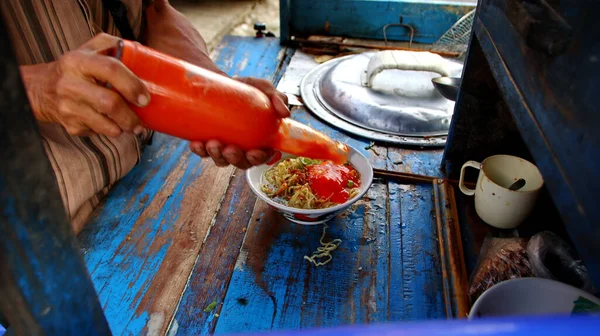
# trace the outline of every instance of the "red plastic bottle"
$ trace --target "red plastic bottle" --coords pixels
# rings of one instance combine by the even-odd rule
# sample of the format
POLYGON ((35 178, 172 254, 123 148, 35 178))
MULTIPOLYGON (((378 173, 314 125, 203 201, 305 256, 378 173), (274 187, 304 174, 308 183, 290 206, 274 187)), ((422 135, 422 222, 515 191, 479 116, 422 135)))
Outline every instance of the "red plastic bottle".
POLYGON ((245 150, 265 148, 271 148, 292 154, 317 159, 331 160, 337 163, 342 163, 348 161, 349 151, 348 147, 307 126, 290 119, 279 119, 271 104, 269 98, 256 88, 185 62, 132 42, 123 40, 112 54, 119 59, 148 86, 152 99, 147 107, 130 106, 146 126, 153 130, 191 141, 204 141, 215 139, 227 144, 236 145, 245 150))

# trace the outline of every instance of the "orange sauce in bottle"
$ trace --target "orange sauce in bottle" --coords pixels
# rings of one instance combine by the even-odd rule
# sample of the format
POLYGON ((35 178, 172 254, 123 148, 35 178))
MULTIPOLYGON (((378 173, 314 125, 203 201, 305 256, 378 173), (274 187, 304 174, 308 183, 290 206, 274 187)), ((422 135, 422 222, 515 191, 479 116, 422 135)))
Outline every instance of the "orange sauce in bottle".
POLYGON ((269 98, 258 89, 230 78, 196 66, 135 43, 123 40, 112 54, 119 59, 146 84, 151 95, 151 102, 144 108, 131 105, 132 110, 137 114, 145 126, 153 130, 191 141, 204 141, 214 139, 226 144, 233 144, 244 150, 267 148, 271 148, 295 155, 343 163, 348 160, 349 152, 348 147, 307 126, 288 118, 280 119, 274 110, 269 98))

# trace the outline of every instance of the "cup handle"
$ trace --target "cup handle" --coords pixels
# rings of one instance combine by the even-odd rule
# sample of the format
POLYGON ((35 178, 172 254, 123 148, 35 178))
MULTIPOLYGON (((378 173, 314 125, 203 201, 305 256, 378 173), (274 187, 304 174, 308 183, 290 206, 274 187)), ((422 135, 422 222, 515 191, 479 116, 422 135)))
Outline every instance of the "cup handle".
POLYGON ((471 189, 467 188, 464 182, 464 176, 465 170, 468 166, 469 167, 475 168, 479 170, 481 169, 481 163, 474 161, 468 161, 462 166, 461 170, 459 184, 459 189, 466 195, 471 196, 475 194, 475 189, 471 189))

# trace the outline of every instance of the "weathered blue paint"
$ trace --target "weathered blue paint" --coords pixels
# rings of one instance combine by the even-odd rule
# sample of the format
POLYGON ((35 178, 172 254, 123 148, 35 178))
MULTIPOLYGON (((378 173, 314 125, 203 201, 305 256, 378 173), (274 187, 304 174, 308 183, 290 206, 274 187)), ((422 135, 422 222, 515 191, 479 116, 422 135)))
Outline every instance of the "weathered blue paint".
POLYGON ((201 174, 206 164, 196 157, 184 155, 189 151, 186 143, 162 136, 156 136, 155 144, 159 149, 158 153, 150 150, 144 153, 141 163, 121 183, 117 184, 108 196, 104 205, 81 236, 81 240, 85 253, 85 259, 112 331, 116 334, 122 334, 127 330, 135 334, 141 332, 146 323, 138 320, 128 327, 129 322, 136 316, 136 310, 166 255, 167 250, 172 245, 170 240, 159 246, 154 245, 155 239, 164 235, 172 228, 171 224, 176 220, 179 213, 179 206, 185 194, 182 190, 201 174), (144 219, 143 230, 133 230, 140 218, 160 189, 165 188, 168 182, 167 177, 178 166, 186 166, 181 182, 174 188, 172 195, 164 201, 164 208, 157 217, 144 219), (153 168, 158 168, 140 191, 135 179, 152 173, 153 168), (165 160, 157 160, 162 156, 165 160), (136 187, 131 188, 129 182, 136 187))
MULTIPOLYGON (((281 12, 282 32, 282 38, 287 41, 291 36, 326 35, 344 36, 360 38, 383 39, 383 27, 388 24, 397 23, 403 18, 403 23, 411 25, 415 31, 414 41, 421 43, 432 43, 436 41, 462 16, 475 8, 475 3, 445 1, 371 0, 337 0, 325 1, 303 0, 282 0, 281 12)), ((388 39, 393 40, 408 41, 409 37, 407 29, 402 27, 390 27, 387 32, 388 39)))
POLYGON ((598 90, 588 84, 600 78, 600 70, 596 64, 600 42, 598 29, 590 29, 594 18, 588 14, 600 10, 600 3, 595 2, 585 3, 569 2, 557 10, 573 29, 572 43, 564 53, 551 57, 532 47, 529 42, 523 40, 508 16, 505 2, 494 0, 482 1, 475 27, 475 32, 499 87, 503 94, 522 136, 542 173, 549 191, 565 222, 565 226, 590 272, 595 283, 600 286, 600 231, 600 214, 597 210, 597 196, 600 192, 600 180, 596 178, 598 162, 600 155, 600 137, 597 131, 600 118, 596 112, 598 90))
POLYGON ((19 71, 19 66, 11 45, 4 23, 0 15, 0 144, 0 310, 1 320, 10 323, 9 334, 24 335, 110 335, 110 331, 86 268, 61 200, 58 184, 54 176, 50 162, 46 155, 38 129, 38 123, 33 114, 19 71))
MULTIPOLYGON (((255 195, 251 192, 247 186, 243 172, 237 171, 233 179, 209 236, 201 251, 176 314, 173 319, 169 333, 181 335, 203 335, 212 332, 218 320, 214 315, 220 312, 235 263, 245 234, 243 231, 248 225, 256 199, 255 195), (204 308, 214 300, 220 303, 212 313, 203 312, 204 308), (215 256, 215 251, 220 251, 219 255, 215 256)), ((235 64, 241 62, 249 64, 243 69, 235 68, 230 74, 235 75, 265 78, 277 83, 281 77, 294 51, 280 47, 277 39, 253 39, 228 36, 221 43, 217 50, 219 54, 216 64, 232 68, 224 63, 235 64)))
POLYGON ((291 329, 354 324, 446 317, 441 287, 435 226, 431 213, 431 186, 402 186, 390 183, 390 193, 387 184, 375 183, 363 202, 330 223, 326 240, 341 238, 343 242, 329 265, 315 268, 302 258, 316 248, 322 232, 322 227, 299 226, 288 222, 258 201, 254 216, 260 221, 251 220, 245 242, 232 277, 215 332, 224 333, 278 329, 291 329), (240 299, 247 300, 246 304, 240 304, 240 299))
MULTIPOLYGON (((388 193, 388 183, 377 182, 369 192, 369 196, 345 216, 330 222, 327 239, 340 238, 345 241, 334 254, 334 260, 329 266, 313 268, 302 258, 318 246, 323 227, 308 227, 291 224, 253 197, 246 197, 237 207, 233 202, 247 191, 234 179, 212 230, 203 248, 169 332, 178 335, 196 335, 214 331, 218 333, 303 328, 344 324, 396 321, 405 319, 445 317, 435 237, 436 232, 432 216, 431 185, 410 189, 395 185, 396 191, 388 193), (219 303, 213 312, 207 314, 202 311, 213 299, 219 303), (221 250, 227 247, 217 260, 210 256, 210 251, 221 250), (247 231, 243 244, 238 230, 247 226, 247 231), (242 245, 239 256, 233 251, 242 245)), ((438 175, 441 151, 395 150, 390 158, 387 147, 376 146, 374 151, 365 149, 369 141, 352 137, 331 128, 315 118, 303 108, 293 110, 292 117, 354 147, 367 156, 375 167, 438 175)), ((220 48, 220 58, 236 60, 246 48, 220 48)))
POLYGON ((252 38, 233 36, 226 36, 216 49, 215 52, 219 56, 214 60, 218 66, 232 76, 238 76, 242 77, 251 76, 273 80, 278 73, 279 69, 289 62, 290 52, 279 45, 279 39, 273 38, 252 38))
POLYGON ((217 321, 215 317, 221 310, 233 268, 239 253, 245 233, 244 232, 251 217, 256 198, 245 182, 245 175, 239 170, 235 175, 209 236, 200 253, 189 280, 187 289, 184 293, 170 328, 169 333, 180 335, 206 335, 212 332, 217 321), (213 301, 219 302, 217 308, 209 313, 204 312, 205 307, 213 301))
MULTIPOLYGON (((306 328, 323 326, 446 317, 441 290, 441 275, 439 269, 435 222, 432 216, 431 186, 402 186, 378 182, 373 185, 366 198, 341 217, 331 222, 326 239, 341 238, 344 242, 334 253, 334 261, 327 266, 315 268, 302 259, 318 246, 323 227, 308 227, 291 224, 258 200, 235 268, 215 329, 216 333, 306 328)), ((375 147, 376 152, 365 149, 369 141, 351 137, 326 125, 309 114, 304 108, 293 110, 292 117, 356 148, 367 156, 375 167, 385 168, 392 164, 386 147, 375 147)), ((427 174, 437 173, 442 151, 398 150, 394 154, 406 162, 397 164, 391 169, 404 169, 427 174)), ((192 334, 199 330, 178 328, 178 334, 192 334)))
POLYGON ((579 316, 575 317, 561 316, 546 316, 540 317, 496 318, 471 321, 464 320, 444 321, 433 321, 413 323, 393 324, 370 326, 359 326, 301 331, 291 331, 262 334, 244 334, 248 336, 270 335, 275 336, 368 336, 391 335, 418 336, 458 336, 471 335, 494 336, 547 336, 580 335, 592 335, 597 333, 597 329, 600 318, 592 316, 579 316))
MULTIPOLYGON (((82 236, 86 259, 112 329, 116 334, 147 333, 151 324, 159 319, 163 326, 152 331, 163 330, 171 320, 169 334, 194 335, 216 332, 281 329, 442 317, 445 311, 441 297, 441 283, 431 208, 431 186, 407 187, 377 182, 354 210, 332 222, 327 238, 343 238, 345 243, 334 254, 334 261, 326 267, 314 268, 302 259, 318 245, 322 227, 294 226, 257 200, 248 189, 241 173, 236 173, 195 264, 175 275, 179 279, 192 273, 173 319, 169 310, 158 314, 154 302, 166 296, 154 287, 173 275, 162 270, 178 260, 170 254, 181 249, 173 223, 179 223, 184 201, 183 191, 210 172, 206 164, 189 154, 186 143, 158 135, 153 145, 146 150, 140 164, 114 188, 82 236), (204 309, 213 299, 219 303, 213 312, 205 313, 204 309)), ((277 81, 292 53, 277 45, 279 40, 227 37, 217 49, 217 64, 232 75, 261 77, 277 81)), ((376 146, 374 151, 365 149, 369 141, 351 137, 329 127, 313 117, 305 109, 295 109, 292 117, 364 152, 375 167, 437 175, 441 152, 394 149, 376 146)), ((173 304, 182 293, 170 293, 169 304, 173 304)), ((223 195, 205 195, 214 199, 223 195)))
MULTIPOLYGON (((156 277, 159 270, 170 266, 164 262, 167 255, 175 252, 174 240, 178 233, 174 231, 173 223, 178 222, 187 190, 196 180, 205 176, 208 163, 189 153, 187 142, 161 135, 156 135, 152 146, 147 147, 139 164, 121 181, 114 187, 81 236, 82 247, 85 252, 85 259, 112 330, 116 334, 130 333, 137 334, 146 331, 153 314, 152 302, 159 299, 161 294, 150 288, 167 280, 156 277), (168 189, 171 195, 160 195, 168 189)), ((222 55, 217 64, 232 75, 265 77, 272 76, 280 66, 281 61, 286 55, 276 39, 254 39, 227 37, 216 52, 222 55)), ((171 316, 162 312, 153 318, 159 318, 165 330, 171 316)), ((218 201, 222 195, 205 195, 218 201)), ((171 303, 175 309, 176 301, 171 303)))
POLYGON ((415 320, 443 318, 447 317, 442 292, 442 282, 437 239, 437 228, 433 208, 432 186, 428 184, 424 185, 397 185, 390 183, 391 192, 400 193, 400 204, 390 204, 390 207, 399 208, 401 219, 401 263, 393 266, 402 268, 402 284, 403 320, 415 320))

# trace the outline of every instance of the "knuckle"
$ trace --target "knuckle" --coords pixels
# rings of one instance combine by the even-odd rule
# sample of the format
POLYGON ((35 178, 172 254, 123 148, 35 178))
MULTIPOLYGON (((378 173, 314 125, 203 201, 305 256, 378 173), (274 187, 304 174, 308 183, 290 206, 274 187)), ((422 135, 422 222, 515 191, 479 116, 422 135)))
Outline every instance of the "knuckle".
POLYGON ((115 37, 111 35, 104 32, 101 32, 94 37, 95 42, 99 40, 100 44, 108 43, 116 39, 115 37))
POLYGON ((122 128, 127 131, 132 131, 135 127, 137 124, 136 119, 132 116, 128 114, 127 118, 123 121, 121 125, 118 125, 122 128))
POLYGON ((107 39, 111 37, 112 36, 104 32, 101 32, 94 37, 94 38, 99 39, 107 39))
POLYGON ((108 92, 103 94, 102 94, 99 99, 99 112, 101 112, 105 114, 111 114, 115 112, 119 108, 120 104, 120 98, 115 94, 113 94, 108 92))
POLYGON ((65 124, 65 128, 70 135, 79 136, 85 135, 87 133, 85 128, 82 127, 77 125, 71 125, 67 124, 66 126, 65 124))
POLYGON ((56 89, 55 87, 56 94, 60 97, 67 96, 68 94, 69 89, 70 85, 68 79, 67 81, 64 77, 60 77, 56 83, 56 89))
POLYGON ((64 71, 67 71, 71 69, 79 62, 79 58, 80 56, 78 52, 74 51, 73 52, 69 52, 60 57, 59 61, 60 69, 64 71))
POLYGON ((70 104, 67 100, 63 99, 60 99, 57 104, 57 107, 59 114, 63 115, 67 115, 71 114, 71 108, 70 104))
POLYGON ((259 79, 254 79, 255 83, 260 86, 266 88, 271 88, 273 87, 271 82, 269 80, 258 78, 259 79))
POLYGON ((111 58, 105 57, 103 57, 103 58, 105 62, 104 66, 105 70, 109 73, 114 74, 121 70, 122 64, 119 62, 111 58))

